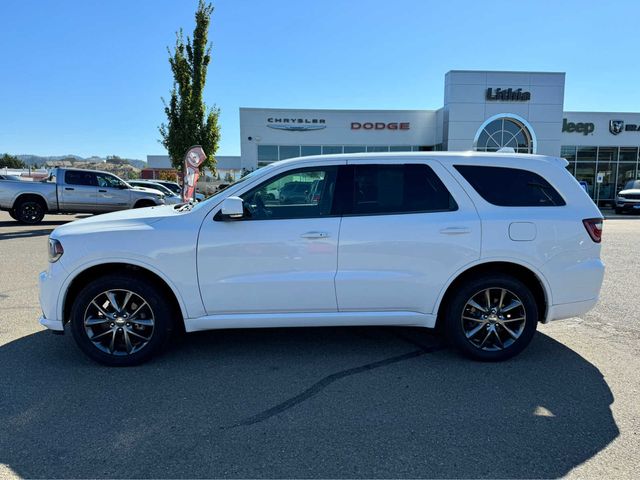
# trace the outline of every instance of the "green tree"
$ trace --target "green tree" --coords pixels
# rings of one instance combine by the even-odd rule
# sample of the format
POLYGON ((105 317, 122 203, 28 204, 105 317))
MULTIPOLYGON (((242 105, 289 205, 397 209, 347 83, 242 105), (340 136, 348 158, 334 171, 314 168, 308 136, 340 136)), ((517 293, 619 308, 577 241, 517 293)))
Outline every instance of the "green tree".
POLYGON ((207 156, 200 169, 215 170, 215 155, 220 137, 220 130, 218 125, 219 109, 215 107, 208 108, 203 100, 203 90, 205 85, 207 70, 211 57, 211 46, 208 42, 208 32, 213 5, 200 0, 195 15, 196 24, 192 39, 187 36, 185 44, 181 28, 176 35, 176 44, 173 52, 168 48, 170 64, 174 79, 170 99, 168 103, 163 99, 164 109, 167 116, 167 123, 163 123, 159 128, 162 144, 167 150, 174 168, 182 171, 183 158, 188 148, 194 145, 201 145, 207 156))
POLYGON ((0 158, 0 168, 8 168, 19 169, 27 167, 24 162, 16 157, 5 152, 0 158))

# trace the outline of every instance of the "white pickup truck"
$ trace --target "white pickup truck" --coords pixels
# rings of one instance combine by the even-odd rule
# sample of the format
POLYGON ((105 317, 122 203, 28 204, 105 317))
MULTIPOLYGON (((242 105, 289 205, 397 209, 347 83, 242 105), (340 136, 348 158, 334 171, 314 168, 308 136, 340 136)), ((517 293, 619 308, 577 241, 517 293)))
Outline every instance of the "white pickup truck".
POLYGON ((115 175, 105 172, 88 170, 59 168, 54 170, 48 180, 40 182, 8 181, 0 181, 0 210, 8 211, 12 218, 22 223, 31 224, 38 224, 47 213, 100 213, 165 204, 164 194, 159 191, 147 188, 133 187, 115 175))

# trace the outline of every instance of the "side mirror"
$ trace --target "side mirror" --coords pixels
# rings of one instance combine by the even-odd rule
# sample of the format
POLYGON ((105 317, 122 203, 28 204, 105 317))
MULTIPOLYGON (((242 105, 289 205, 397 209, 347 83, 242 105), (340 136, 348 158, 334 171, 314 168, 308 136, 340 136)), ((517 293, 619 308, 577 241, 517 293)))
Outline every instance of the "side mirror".
POLYGON ((231 196, 223 200, 221 209, 220 211, 223 219, 238 219, 244 217, 244 212, 243 201, 240 197, 231 196))

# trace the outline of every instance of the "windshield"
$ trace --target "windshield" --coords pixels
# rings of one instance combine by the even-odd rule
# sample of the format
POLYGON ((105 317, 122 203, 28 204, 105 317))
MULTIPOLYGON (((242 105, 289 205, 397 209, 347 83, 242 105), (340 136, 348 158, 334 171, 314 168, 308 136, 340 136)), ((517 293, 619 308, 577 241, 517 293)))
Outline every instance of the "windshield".
POLYGON ((170 182, 154 182, 165 187, 170 190, 177 195, 181 195, 182 189, 181 191, 181 187, 177 184, 170 182))
POLYGON ((624 189, 626 190, 631 189, 640 189, 640 179, 636 180, 634 180, 628 181, 625 185, 624 189))
POLYGON ((166 195, 173 196, 175 195, 173 191, 170 190, 166 187, 160 184, 152 182, 130 182, 132 185, 145 188, 153 189, 157 190, 166 195))

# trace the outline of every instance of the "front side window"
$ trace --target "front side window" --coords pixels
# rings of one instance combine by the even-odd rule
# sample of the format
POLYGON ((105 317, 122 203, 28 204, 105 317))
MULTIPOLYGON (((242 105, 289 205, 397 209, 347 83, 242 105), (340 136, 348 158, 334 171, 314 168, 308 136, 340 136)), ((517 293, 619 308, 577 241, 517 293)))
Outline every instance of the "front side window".
POLYGON ((369 165, 356 165, 346 177, 353 176, 348 180, 352 187, 347 189, 345 214, 360 215, 393 214, 452 211, 458 208, 456 203, 446 187, 431 168, 424 164, 373 164, 369 165))
POLYGON ((486 202, 499 206, 510 206, 514 207, 533 206, 563 206, 565 202, 558 192, 541 176, 531 171, 513 168, 467 165, 455 165, 455 168, 486 202))
POLYGON ((114 176, 106 174, 98 173, 97 176, 98 187, 117 188, 124 188, 124 183, 114 176))
POLYGON ((313 218, 328 216, 331 211, 337 172, 337 167, 329 167, 319 168, 315 167, 286 173, 270 179, 241 196, 245 206, 247 219, 259 220, 280 219, 313 218))
POLYGON ((65 183, 70 185, 91 186, 96 186, 96 175, 94 172, 84 171, 76 171, 70 170, 65 172, 65 183))

